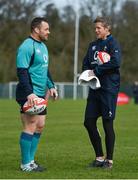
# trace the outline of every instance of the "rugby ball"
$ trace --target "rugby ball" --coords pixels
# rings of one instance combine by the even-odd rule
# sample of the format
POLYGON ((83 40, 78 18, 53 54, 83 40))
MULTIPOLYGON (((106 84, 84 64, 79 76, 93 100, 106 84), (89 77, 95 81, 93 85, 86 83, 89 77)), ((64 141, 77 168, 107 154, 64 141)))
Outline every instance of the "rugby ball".
POLYGON ((34 115, 36 115, 40 113, 45 110, 45 109, 47 106, 47 100, 46 100, 42 98, 34 98, 34 101, 37 103, 33 106, 28 105, 28 102, 25 102, 24 106, 23 104, 23 112, 27 114, 34 115))
POLYGON ((110 62, 110 55, 108 53, 101 51, 99 51, 97 55, 97 57, 99 64, 103 64, 108 62, 109 60, 110 62))

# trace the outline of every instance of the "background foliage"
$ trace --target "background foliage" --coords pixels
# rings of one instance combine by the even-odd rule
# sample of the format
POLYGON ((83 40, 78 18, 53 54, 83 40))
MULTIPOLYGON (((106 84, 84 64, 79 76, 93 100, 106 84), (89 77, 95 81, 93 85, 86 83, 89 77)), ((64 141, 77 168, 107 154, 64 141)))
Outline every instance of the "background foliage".
MULTIPOLYGON (((8 0, 0 0, 0 26, 1 24, 0 33, 0 83, 12 81, 17 81, 15 63, 16 50, 20 43, 29 35, 30 31, 30 22, 35 16, 40 15, 46 16, 50 25, 50 29, 51 33, 49 39, 47 43, 50 55, 50 70, 53 75, 54 81, 62 82, 63 81, 69 82, 73 81, 74 41, 75 18, 75 14, 74 9, 72 5, 66 5, 62 10, 56 7, 52 0, 50 0, 46 4, 44 0, 32 0, 28 1, 22 0, 16 0, 12 1, 8 0)), ((110 16, 112 22, 113 28, 113 34, 121 44, 122 52, 122 66, 121 70, 122 82, 126 82, 130 83, 133 81, 137 80, 138 74, 137 68, 138 60, 138 44, 137 46, 138 38, 138 23, 138 1, 119 1, 123 2, 121 7, 122 8, 118 9, 117 1, 113 0, 109 1, 105 0, 98 0, 100 1, 92 0, 85 0, 80 3, 80 18, 79 41, 79 55, 78 70, 80 74, 81 68, 83 58, 87 50, 88 44, 95 38, 93 25, 92 22, 97 15, 106 15, 110 16)))

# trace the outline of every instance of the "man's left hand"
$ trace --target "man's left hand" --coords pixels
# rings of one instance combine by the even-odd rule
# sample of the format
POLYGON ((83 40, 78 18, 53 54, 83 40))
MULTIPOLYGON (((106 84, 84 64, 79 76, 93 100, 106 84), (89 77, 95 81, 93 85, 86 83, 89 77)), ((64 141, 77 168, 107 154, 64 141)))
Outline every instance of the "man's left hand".
POLYGON ((58 96, 58 92, 57 92, 56 88, 51 88, 50 90, 49 88, 50 96, 54 98, 54 100, 57 100, 58 96))

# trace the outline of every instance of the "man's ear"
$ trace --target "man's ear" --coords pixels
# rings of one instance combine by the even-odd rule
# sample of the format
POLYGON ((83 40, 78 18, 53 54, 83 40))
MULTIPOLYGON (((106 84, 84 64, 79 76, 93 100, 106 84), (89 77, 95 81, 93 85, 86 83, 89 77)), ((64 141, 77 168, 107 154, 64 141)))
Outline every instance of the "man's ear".
POLYGON ((38 34, 39 32, 39 28, 37 27, 33 29, 35 30, 34 31, 38 34))

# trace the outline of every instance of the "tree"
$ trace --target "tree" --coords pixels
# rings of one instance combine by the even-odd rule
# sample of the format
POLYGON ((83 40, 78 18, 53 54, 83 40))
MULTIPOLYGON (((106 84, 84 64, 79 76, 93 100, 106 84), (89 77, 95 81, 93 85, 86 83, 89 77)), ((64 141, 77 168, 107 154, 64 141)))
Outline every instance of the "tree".
POLYGON ((134 81, 138 80, 138 73, 137 69, 138 59, 138 44, 137 46, 138 38, 138 30, 137 32, 138 26, 136 22, 138 22, 138 2, 136 1, 126 1, 121 10, 118 17, 118 25, 116 29, 122 48, 122 53, 123 57, 122 68, 121 73, 122 71, 122 81, 131 83, 134 81))
POLYGON ((33 16, 35 16, 35 12, 38 2, 37 4, 35 0, 28 1, 20 0, 9 1, 11 0, 0 0, 0 10, 1 8, 0 15, 0 22, 1 26, 0 31, 0 41, 2 42, 0 45, 0 82, 6 82, 14 80, 17 80, 16 77, 15 58, 16 54, 16 50, 21 41, 28 35, 29 29, 29 23, 33 16))
MULTIPOLYGON (((0 82, 16 81, 17 80, 15 68, 15 60, 16 52, 17 48, 22 41, 27 37, 30 32, 30 23, 32 18, 36 16, 38 12, 42 14, 40 15, 46 16, 50 25, 50 34, 48 42, 45 43, 48 47, 50 56, 50 70, 53 75, 54 81, 64 81, 69 82, 73 81, 74 50, 75 28, 75 13, 72 5, 65 6, 62 10, 57 8, 52 2, 52 0, 47 1, 43 0, 13 0, 15 1, 7 0, 0 0, 0 22, 1 26, 0 31, 0 42, 1 40, 0 49, 0 82)), ((78 71, 81 72, 82 61, 85 54, 87 50, 88 44, 95 39, 94 27, 92 22, 97 15, 109 16, 111 20, 113 26, 113 30, 112 32, 121 44, 122 50, 123 60, 121 70, 122 82, 130 82, 137 80, 138 75, 137 66, 138 61, 137 57, 138 55, 137 49, 138 33, 137 29, 138 13, 138 1, 124 1, 120 10, 117 9, 119 1, 113 0, 108 1, 106 0, 84 0, 80 2, 80 15, 79 42, 78 71)))
POLYGON ((71 6, 68 6, 63 9, 63 14, 59 14, 59 12, 57 8, 56 8, 54 4, 50 4, 45 8, 45 12, 44 16, 46 16, 50 24, 50 28, 51 34, 50 34, 48 42, 46 42, 47 45, 49 50, 50 58, 50 71, 53 75, 53 79, 56 81, 72 81, 73 79, 73 63, 74 43, 74 18, 71 17, 74 15, 74 12, 71 6))

